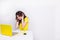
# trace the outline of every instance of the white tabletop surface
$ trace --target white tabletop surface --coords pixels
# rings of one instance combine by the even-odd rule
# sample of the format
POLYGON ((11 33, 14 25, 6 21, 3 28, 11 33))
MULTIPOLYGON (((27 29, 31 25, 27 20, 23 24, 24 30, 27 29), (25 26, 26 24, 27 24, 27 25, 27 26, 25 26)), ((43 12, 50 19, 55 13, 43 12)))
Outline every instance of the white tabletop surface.
POLYGON ((28 30, 27 35, 23 35, 19 30, 17 30, 13 32, 17 32, 19 33, 11 37, 2 35, 0 33, 0 40, 33 40, 33 35, 31 31, 29 31, 28 30))

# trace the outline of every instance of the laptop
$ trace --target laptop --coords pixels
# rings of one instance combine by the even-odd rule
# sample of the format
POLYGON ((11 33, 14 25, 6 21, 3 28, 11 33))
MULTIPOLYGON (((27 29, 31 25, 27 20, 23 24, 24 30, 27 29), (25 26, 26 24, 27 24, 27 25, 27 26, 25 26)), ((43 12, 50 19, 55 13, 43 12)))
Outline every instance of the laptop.
POLYGON ((1 33, 1 25, 0 27, 0 35, 1 33))
POLYGON ((8 36, 12 36, 18 33, 16 32, 12 32, 12 25, 8 24, 0 24, 1 30, 1 34, 4 35, 8 36))

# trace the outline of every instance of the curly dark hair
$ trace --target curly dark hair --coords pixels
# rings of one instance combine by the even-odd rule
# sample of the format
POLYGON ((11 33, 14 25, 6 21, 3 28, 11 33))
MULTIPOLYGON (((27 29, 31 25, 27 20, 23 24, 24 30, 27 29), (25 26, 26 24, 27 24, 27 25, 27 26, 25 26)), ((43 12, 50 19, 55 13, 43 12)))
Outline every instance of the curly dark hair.
POLYGON ((24 14, 24 18, 27 16, 23 13, 25 12, 20 11, 17 11, 16 14, 16 19, 18 23, 19 20, 19 24, 18 25, 23 21, 18 19, 17 20, 17 15, 22 17, 24 14))

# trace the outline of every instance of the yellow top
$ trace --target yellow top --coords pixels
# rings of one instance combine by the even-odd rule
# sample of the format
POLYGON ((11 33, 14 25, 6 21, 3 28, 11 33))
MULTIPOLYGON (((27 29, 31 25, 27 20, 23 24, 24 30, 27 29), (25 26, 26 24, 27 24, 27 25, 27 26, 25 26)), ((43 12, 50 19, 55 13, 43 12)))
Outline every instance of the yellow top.
POLYGON ((27 31, 28 29, 28 17, 26 17, 25 19, 24 17, 24 22, 26 22, 26 24, 24 28, 22 28, 22 23, 20 23, 19 28, 21 31, 27 31))

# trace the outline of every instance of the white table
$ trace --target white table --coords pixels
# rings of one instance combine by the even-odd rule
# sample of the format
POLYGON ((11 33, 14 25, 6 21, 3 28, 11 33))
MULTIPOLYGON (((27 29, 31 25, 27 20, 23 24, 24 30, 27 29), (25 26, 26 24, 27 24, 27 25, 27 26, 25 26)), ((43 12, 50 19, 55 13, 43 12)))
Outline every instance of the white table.
POLYGON ((27 35, 23 35, 23 34, 18 31, 20 30, 14 32, 18 32, 19 33, 11 37, 2 35, 0 33, 0 40, 33 40, 33 35, 31 31, 29 31, 28 30, 27 35))

